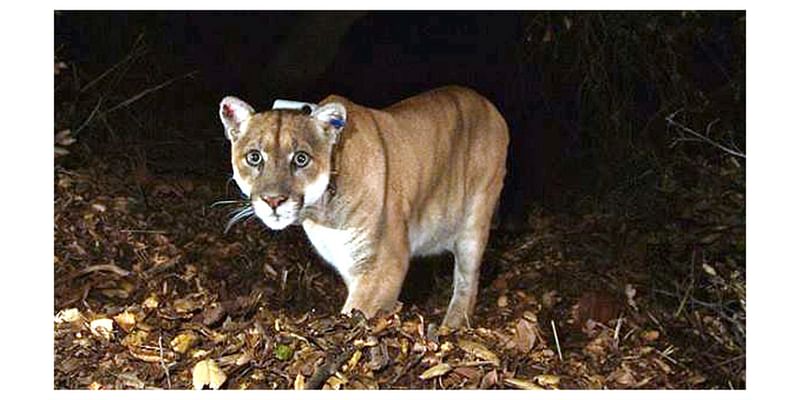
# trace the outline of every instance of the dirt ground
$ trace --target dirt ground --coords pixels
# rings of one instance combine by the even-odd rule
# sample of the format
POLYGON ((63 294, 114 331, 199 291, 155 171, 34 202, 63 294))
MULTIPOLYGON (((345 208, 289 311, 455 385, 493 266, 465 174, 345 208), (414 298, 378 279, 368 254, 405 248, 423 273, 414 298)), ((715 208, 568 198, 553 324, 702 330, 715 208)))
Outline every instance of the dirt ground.
POLYGON ((188 178, 156 172, 123 158, 90 156, 65 168, 59 161, 55 170, 54 387, 78 389, 177 388, 207 387, 227 389, 323 388, 342 389, 385 388, 453 389, 464 388, 574 389, 595 388, 745 388, 744 225, 718 222, 730 215, 743 219, 744 197, 735 193, 720 197, 727 208, 709 204, 720 216, 700 224, 696 216, 713 214, 695 202, 677 226, 652 227, 623 217, 602 213, 560 214, 535 209, 530 216, 531 231, 520 235, 494 231, 484 261, 477 309, 467 328, 449 332, 438 328, 450 297, 452 265, 448 256, 414 262, 396 311, 368 320, 336 314, 347 293, 338 276, 315 253, 299 227, 273 233, 254 218, 223 231, 235 205, 214 203, 238 198, 233 182, 218 174, 188 178), (718 246, 742 248, 736 257, 719 256, 718 246), (688 260, 682 268, 674 268, 674 259, 688 260))

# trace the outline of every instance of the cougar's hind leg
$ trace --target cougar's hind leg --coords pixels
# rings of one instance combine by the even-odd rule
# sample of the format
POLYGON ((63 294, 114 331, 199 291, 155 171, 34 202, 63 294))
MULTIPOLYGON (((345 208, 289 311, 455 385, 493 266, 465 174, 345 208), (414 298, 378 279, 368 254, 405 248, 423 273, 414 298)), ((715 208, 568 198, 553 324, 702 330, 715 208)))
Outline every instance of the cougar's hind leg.
POLYGON ((476 199, 469 211, 463 228, 455 241, 453 251, 455 260, 453 286, 453 294, 444 320, 444 324, 451 327, 460 327, 470 318, 475 305, 478 288, 480 266, 489 232, 493 207, 483 204, 479 206, 480 202, 488 200, 484 197, 480 199, 476 199))
POLYGON ((467 210, 464 220, 464 224, 454 243, 453 251, 455 258, 453 288, 453 294, 443 324, 452 327, 460 327, 471 318, 475 306, 477 295, 481 262, 488 239, 493 214, 502 186, 503 174, 494 174, 487 183, 485 190, 477 191, 471 202, 471 206, 467 210))
POLYGON ((486 235, 476 233, 475 238, 465 238, 458 241, 454 249, 455 260, 453 286, 453 293, 443 324, 451 327, 460 327, 470 318, 475 305, 478 287, 479 273, 486 235))

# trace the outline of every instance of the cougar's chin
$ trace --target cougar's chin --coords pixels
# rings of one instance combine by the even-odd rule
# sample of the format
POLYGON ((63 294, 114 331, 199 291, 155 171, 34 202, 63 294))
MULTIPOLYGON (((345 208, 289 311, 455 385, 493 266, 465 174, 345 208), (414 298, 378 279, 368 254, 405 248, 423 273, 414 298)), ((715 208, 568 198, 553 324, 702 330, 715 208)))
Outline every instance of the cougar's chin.
POLYGON ((256 214, 265 224, 269 228, 273 230, 281 230, 294 223, 297 219, 297 202, 292 200, 287 201, 274 210, 263 201, 261 199, 253 201, 253 206, 256 214))

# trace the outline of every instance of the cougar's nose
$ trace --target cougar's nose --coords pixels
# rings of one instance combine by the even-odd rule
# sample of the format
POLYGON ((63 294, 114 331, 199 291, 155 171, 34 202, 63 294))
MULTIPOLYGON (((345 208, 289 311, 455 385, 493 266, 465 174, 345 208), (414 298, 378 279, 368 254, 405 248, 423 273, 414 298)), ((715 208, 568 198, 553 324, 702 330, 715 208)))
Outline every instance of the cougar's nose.
POLYGON ((279 195, 277 196, 262 196, 262 199, 274 210, 275 210, 283 203, 288 199, 286 196, 279 195))

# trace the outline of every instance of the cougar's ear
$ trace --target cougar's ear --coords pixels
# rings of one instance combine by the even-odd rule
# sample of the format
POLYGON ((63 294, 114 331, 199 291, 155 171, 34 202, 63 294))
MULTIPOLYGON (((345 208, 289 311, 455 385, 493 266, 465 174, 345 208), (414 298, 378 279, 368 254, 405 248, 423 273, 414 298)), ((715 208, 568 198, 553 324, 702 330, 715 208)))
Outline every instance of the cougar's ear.
POLYGON ((326 133, 332 134, 334 138, 338 138, 338 134, 342 131, 346 123, 347 116, 345 107, 341 104, 336 102, 332 102, 321 106, 312 112, 310 116, 319 122, 323 127, 326 133))
POLYGON ((240 127, 242 122, 250 118, 254 113, 254 109, 244 101, 232 96, 225 97, 220 103, 219 112, 220 118, 225 128, 225 133, 227 138, 232 141, 237 139, 241 132, 240 127))

